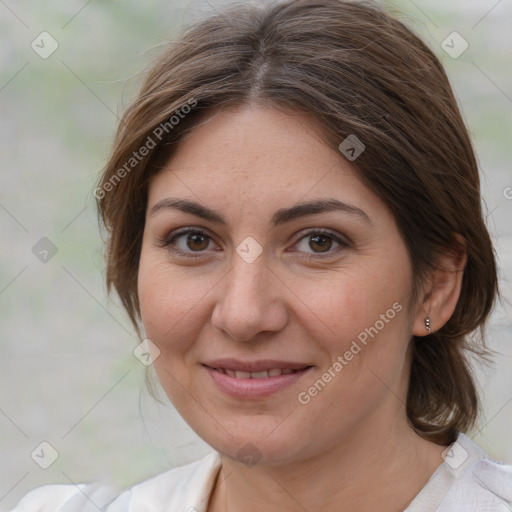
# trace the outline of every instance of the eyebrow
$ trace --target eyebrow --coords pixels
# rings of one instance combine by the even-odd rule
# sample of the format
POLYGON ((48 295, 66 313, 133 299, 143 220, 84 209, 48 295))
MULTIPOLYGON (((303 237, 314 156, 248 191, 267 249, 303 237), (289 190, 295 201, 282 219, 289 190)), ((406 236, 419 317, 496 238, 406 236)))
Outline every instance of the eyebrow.
MULTIPOLYGON (((342 211, 358 217, 371 225, 373 225, 369 217, 364 211, 357 207, 343 202, 333 198, 324 198, 298 204, 291 207, 277 210, 272 217, 272 222, 275 227, 292 221, 299 218, 331 211, 342 211)), ((188 200, 169 197, 160 201, 151 208, 150 217, 162 210, 169 209, 174 209, 223 225, 228 225, 223 216, 215 211, 196 202, 188 200)))

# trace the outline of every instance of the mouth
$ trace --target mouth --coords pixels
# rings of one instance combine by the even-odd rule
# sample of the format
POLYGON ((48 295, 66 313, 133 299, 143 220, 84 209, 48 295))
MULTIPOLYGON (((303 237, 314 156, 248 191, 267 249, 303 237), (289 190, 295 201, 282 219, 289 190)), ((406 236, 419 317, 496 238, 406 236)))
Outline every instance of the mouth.
POLYGON ((219 390, 233 398, 245 400, 250 399, 263 399, 292 386, 313 370, 314 366, 300 363, 277 361, 263 361, 245 362, 224 359, 201 364, 219 390))
POLYGON ((215 368, 209 367, 214 370, 228 376, 239 379, 263 379, 271 377, 278 377, 284 375, 301 372, 310 368, 312 366, 307 366, 301 369, 281 368, 272 368, 272 369, 255 372, 239 371, 228 368, 215 368))

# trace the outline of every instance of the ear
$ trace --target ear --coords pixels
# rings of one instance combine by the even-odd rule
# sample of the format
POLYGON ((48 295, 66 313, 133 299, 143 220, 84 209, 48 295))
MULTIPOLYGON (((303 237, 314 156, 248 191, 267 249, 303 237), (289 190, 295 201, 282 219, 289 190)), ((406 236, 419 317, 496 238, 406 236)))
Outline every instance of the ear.
POLYGON ((413 334, 417 336, 424 336, 429 334, 424 320, 429 317, 431 333, 441 329, 451 317, 456 307, 461 292, 463 275, 467 260, 466 244, 464 238, 455 232, 453 245, 447 248, 445 252, 438 258, 436 267, 425 282, 416 307, 416 314, 413 325, 413 334))

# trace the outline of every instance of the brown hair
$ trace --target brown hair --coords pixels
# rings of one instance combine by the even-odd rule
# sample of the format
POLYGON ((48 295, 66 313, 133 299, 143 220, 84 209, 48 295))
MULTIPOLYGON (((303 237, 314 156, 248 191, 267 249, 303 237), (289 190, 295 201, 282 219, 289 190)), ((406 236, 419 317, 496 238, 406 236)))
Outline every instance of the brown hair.
POLYGON ((479 409, 479 400, 467 355, 471 352, 487 358, 482 329, 498 293, 494 250, 482 216, 478 168, 472 145, 445 72, 435 55, 403 24, 373 3, 341 0, 288 0, 266 5, 237 5, 191 26, 174 41, 150 68, 140 93, 121 120, 112 152, 97 190, 99 212, 107 231, 107 286, 116 289, 138 333, 140 319, 137 286, 138 266, 144 227, 148 184, 188 131, 192 130, 206 112, 253 103, 311 114, 323 128, 324 142, 335 150, 348 135, 355 134, 367 147, 353 164, 364 182, 390 207, 408 249, 415 278, 414 295, 438 256, 449 248, 459 250, 453 233, 461 234, 466 244, 467 259, 460 298, 451 319, 439 330, 426 338, 412 340, 412 362, 407 400, 407 414, 412 427, 422 436, 441 445, 455 441, 458 430, 464 432, 474 426, 479 409), (471 335, 479 327, 481 336, 478 344, 471 335))

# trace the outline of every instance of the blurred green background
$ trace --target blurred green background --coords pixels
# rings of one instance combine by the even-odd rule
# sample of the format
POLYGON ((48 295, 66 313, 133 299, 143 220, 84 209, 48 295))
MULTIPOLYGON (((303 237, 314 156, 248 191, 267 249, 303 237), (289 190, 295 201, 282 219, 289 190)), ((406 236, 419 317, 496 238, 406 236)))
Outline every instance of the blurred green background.
MULTIPOLYGON (((110 481, 117 486, 129 485, 174 466, 192 461, 210 451, 170 406, 156 403, 145 388, 144 367, 131 353, 138 342, 116 298, 106 299, 102 247, 92 190, 108 155, 118 119, 138 89, 143 70, 178 29, 222 6, 221 2, 151 0, 147 2, 103 0, 48 2, 0 0, 0 224, 3 242, 0 254, 0 326, 2 355, 0 365, 0 511, 12 507, 30 488, 52 482, 110 481), (40 468, 30 455, 42 441, 50 442, 60 456, 47 470, 40 468), (39 53, 50 52, 52 40, 39 34, 47 31, 59 47, 44 59, 30 46, 34 40, 39 53), (48 252, 48 262, 39 261, 32 249, 39 242, 48 252)), ((488 224, 499 256, 503 300, 494 313, 488 331, 489 345, 498 352, 494 368, 477 370, 485 400, 480 429, 470 435, 491 455, 512 464, 512 188, 511 154, 512 114, 512 1, 454 1, 398 0, 386 3, 423 38, 444 63, 471 132, 480 161, 488 224), (470 46, 456 59, 444 52, 442 41, 456 30, 470 46)))

